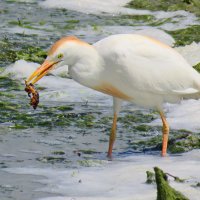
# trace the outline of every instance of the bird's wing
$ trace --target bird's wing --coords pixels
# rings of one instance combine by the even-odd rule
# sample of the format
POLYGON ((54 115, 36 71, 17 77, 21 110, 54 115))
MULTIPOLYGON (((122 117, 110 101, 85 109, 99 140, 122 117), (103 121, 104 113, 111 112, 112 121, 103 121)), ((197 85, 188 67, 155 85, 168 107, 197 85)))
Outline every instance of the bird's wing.
POLYGON ((94 46, 103 58, 105 63, 105 66, 102 79, 123 91, 141 91, 158 94, 186 94, 199 92, 200 86, 200 76, 186 61, 180 54, 170 47, 154 39, 139 35, 131 34, 123 34, 119 35, 114 35, 106 38, 94 44, 94 46))

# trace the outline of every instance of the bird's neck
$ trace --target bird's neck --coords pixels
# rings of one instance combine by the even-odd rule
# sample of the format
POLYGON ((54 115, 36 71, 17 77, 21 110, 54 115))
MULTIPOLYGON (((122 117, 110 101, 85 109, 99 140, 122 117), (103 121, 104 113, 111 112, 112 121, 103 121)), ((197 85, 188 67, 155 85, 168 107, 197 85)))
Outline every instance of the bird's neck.
POLYGON ((74 80, 87 87, 93 88, 94 86, 98 85, 98 83, 100 80, 101 73, 103 69, 103 60, 97 51, 93 46, 85 46, 78 49, 77 49, 75 58, 73 64, 69 66, 69 72, 71 76, 74 80))

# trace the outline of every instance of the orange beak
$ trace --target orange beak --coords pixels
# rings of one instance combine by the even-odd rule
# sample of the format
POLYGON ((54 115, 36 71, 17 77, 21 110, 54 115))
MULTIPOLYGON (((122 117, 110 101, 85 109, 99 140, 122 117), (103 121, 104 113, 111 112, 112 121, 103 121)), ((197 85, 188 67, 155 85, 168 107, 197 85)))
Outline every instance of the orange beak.
POLYGON ((56 62, 54 62, 46 60, 45 60, 43 64, 35 70, 27 80, 26 79, 26 84, 29 84, 31 82, 33 84, 40 80, 43 76, 44 76, 52 69, 54 68, 52 67, 60 61, 56 62))

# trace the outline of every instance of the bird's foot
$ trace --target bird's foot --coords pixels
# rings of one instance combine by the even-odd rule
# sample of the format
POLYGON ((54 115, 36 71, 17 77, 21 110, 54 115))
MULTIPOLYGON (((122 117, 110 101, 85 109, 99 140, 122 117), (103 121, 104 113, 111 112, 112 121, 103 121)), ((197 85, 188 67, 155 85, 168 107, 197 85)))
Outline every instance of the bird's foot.
POLYGON ((108 161, 112 161, 113 159, 112 154, 107 153, 109 154, 107 154, 108 161))
POLYGON ((161 157, 167 157, 167 153, 166 152, 162 152, 161 155, 161 157))

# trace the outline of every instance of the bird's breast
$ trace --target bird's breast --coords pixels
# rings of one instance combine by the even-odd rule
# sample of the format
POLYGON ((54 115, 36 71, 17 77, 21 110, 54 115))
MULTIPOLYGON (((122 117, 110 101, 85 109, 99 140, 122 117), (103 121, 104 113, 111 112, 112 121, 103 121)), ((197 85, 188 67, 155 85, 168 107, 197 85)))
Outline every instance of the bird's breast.
POLYGON ((110 84, 105 83, 98 86, 95 86, 93 89, 101 92, 112 96, 115 97, 116 97, 123 100, 130 101, 133 99, 133 98, 129 96, 117 88, 113 86, 110 84))

